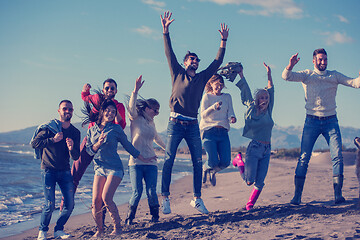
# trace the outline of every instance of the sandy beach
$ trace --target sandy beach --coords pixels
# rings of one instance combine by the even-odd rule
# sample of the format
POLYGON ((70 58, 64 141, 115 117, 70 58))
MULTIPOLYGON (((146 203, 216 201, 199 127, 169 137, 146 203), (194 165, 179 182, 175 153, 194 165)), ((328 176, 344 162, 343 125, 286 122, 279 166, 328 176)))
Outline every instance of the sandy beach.
MULTIPOLYGON (((136 224, 129 226, 124 226, 122 234, 113 238, 107 237, 102 239, 360 239, 360 209, 358 203, 359 190, 358 182, 354 172, 353 155, 345 156, 345 178, 343 190, 343 194, 347 201, 340 205, 334 205, 331 162, 328 153, 317 155, 311 159, 302 199, 302 205, 294 206, 289 204, 294 192, 293 178, 296 161, 272 159, 264 188, 253 210, 247 211, 243 209, 253 188, 246 185, 235 168, 230 167, 230 172, 217 174, 217 185, 214 187, 207 183, 203 185, 202 197, 210 213, 206 215, 201 214, 191 207, 189 203, 192 197, 192 175, 184 177, 171 185, 171 201, 172 213, 168 215, 160 214, 160 223, 151 223, 146 199, 141 200, 135 220, 136 224)), ((71 233, 74 239, 89 239, 95 232, 95 225, 90 213, 71 217, 65 227, 65 231, 71 233)), ((38 229, 36 228, 4 239, 36 239, 38 229)), ((119 210, 123 224, 127 211, 127 205, 120 205, 119 210)), ((53 239, 53 226, 51 224, 49 234, 49 239, 53 239)), ((107 215, 106 225, 110 226, 110 219, 107 215)), ((111 226, 106 232, 111 232, 111 226)))

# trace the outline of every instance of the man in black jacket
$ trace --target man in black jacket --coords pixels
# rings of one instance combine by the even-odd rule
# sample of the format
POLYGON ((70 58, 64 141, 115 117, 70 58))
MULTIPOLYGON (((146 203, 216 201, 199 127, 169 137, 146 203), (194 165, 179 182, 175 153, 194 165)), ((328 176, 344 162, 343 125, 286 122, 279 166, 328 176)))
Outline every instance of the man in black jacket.
POLYGON ((78 159, 80 155, 80 131, 70 123, 73 112, 73 104, 68 100, 64 100, 60 102, 58 111, 60 118, 59 120, 55 119, 46 124, 41 125, 38 129, 36 134, 31 142, 33 148, 40 151, 41 159, 42 178, 44 187, 45 204, 42 213, 38 238, 40 240, 46 239, 48 228, 52 214, 55 208, 55 190, 57 182, 64 198, 64 207, 59 216, 54 229, 54 237, 64 239, 71 237, 63 231, 65 225, 71 214, 74 207, 74 187, 72 177, 70 171, 70 165, 69 161, 70 157, 74 160, 78 159))

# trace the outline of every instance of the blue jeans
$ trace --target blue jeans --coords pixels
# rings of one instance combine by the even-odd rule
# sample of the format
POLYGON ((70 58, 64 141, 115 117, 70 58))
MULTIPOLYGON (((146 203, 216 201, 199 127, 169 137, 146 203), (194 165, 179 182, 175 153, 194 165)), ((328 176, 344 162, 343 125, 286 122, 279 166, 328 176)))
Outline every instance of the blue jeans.
POLYGON ((296 167, 295 175, 301 177, 305 177, 307 172, 308 166, 309 161, 312 153, 313 147, 319 135, 322 134, 327 142, 330 148, 330 152, 332 161, 333 173, 334 176, 342 175, 343 173, 342 143, 340 130, 337 117, 335 116, 331 118, 323 120, 315 119, 311 117, 307 116, 304 125, 301 143, 301 154, 296 167))
POLYGON ((167 141, 165 153, 165 161, 163 166, 162 175, 162 196, 170 196, 170 186, 172 169, 174 162, 176 154, 177 149, 182 139, 185 139, 190 151, 193 168, 193 189, 195 197, 201 197, 202 175, 202 145, 200 135, 199 124, 192 124, 184 125, 180 123, 176 123, 172 121, 169 121, 167 131, 167 141))
POLYGON ((51 218, 53 212, 55 208, 55 191, 56 183, 58 183, 64 199, 64 205, 63 209, 60 213, 54 229, 54 232, 58 230, 63 230, 65 225, 71 214, 73 210, 74 206, 74 188, 73 179, 70 170, 66 171, 61 171, 51 170, 47 169, 42 171, 42 178, 44 189, 44 194, 45 202, 41 217, 41 220, 39 230, 45 231, 49 231, 49 225, 51 218))
POLYGON ((129 167, 130 180, 132 187, 132 195, 129 201, 129 206, 137 206, 141 198, 143 190, 143 178, 146 186, 146 195, 147 193, 149 207, 158 207, 159 205, 156 189, 157 183, 157 177, 158 169, 156 165, 133 165, 129 167))
POLYGON ((245 169, 245 178, 244 180, 248 183, 254 183, 254 184, 258 190, 262 190, 264 183, 265 178, 267 174, 269 165, 271 150, 271 144, 264 144, 259 142, 253 139, 249 144, 247 148, 246 154, 245 169))
POLYGON ((203 132, 203 144, 205 149, 207 153, 207 160, 204 165, 204 169, 214 169, 219 171, 229 166, 231 159, 231 147, 228 133, 227 129, 223 128, 218 128, 214 127, 207 130, 203 132))

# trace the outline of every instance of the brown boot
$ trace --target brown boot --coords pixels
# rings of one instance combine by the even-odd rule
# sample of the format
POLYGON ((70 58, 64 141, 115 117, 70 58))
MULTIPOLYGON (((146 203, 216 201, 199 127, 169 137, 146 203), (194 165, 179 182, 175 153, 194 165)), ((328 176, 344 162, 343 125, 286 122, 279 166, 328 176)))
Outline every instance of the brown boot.
POLYGON ((111 234, 112 236, 117 235, 121 233, 121 220, 119 214, 118 209, 116 205, 117 204, 111 204, 106 206, 109 212, 111 218, 113 222, 114 228, 111 234))

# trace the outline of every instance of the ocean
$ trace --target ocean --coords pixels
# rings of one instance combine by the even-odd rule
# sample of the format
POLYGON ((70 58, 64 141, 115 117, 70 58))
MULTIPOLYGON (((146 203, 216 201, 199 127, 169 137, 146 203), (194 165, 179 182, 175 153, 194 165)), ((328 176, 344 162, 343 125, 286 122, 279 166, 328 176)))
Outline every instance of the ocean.
MULTIPOLYGON (((41 178, 40 160, 34 158, 34 152, 30 145, 24 144, 4 144, 0 143, 0 238, 12 235, 39 226, 41 212, 44 200, 43 195, 43 188, 41 178)), ((90 164, 87 170, 81 180, 75 196, 75 208, 72 215, 76 215, 90 212, 92 193, 92 185, 94 172, 93 169, 93 164, 90 164)), ((117 205, 127 203, 131 195, 131 186, 127 166, 129 155, 120 155, 125 171, 125 176, 115 194, 114 199, 117 205)), ((177 158, 174 165, 172 179, 174 181, 192 173, 192 165, 190 159, 185 159, 177 158)), ((56 209, 53 214, 52 223, 56 221, 58 214, 58 209, 61 199, 61 192, 57 185, 56 196, 56 209)), ((160 192, 161 171, 164 160, 163 158, 158 158, 159 166, 158 184, 157 188, 160 192)), ((147 194, 143 191, 143 198, 147 194)))

